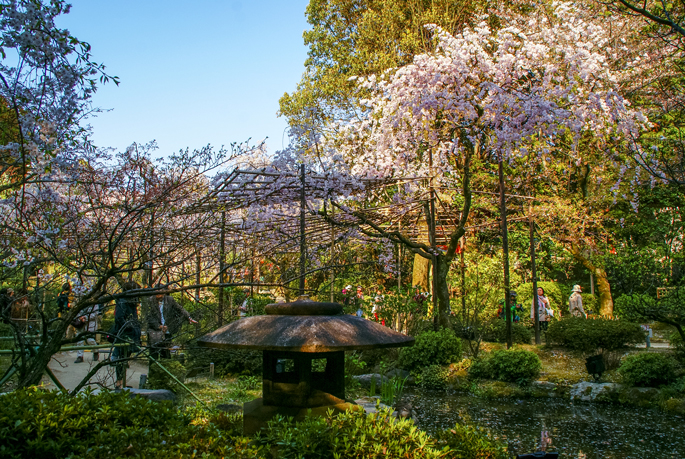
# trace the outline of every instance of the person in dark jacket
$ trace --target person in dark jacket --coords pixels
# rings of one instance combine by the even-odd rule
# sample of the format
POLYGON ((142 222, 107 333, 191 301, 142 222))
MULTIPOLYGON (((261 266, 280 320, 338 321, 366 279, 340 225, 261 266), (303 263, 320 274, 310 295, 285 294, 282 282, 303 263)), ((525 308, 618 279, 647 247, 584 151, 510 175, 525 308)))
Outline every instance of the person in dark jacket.
MULTIPOLYGON (((138 310, 139 300, 136 296, 132 298, 118 298, 115 303, 115 316, 114 333, 115 337, 114 344, 123 343, 127 343, 127 346, 115 347, 112 357, 115 361, 128 359, 131 352, 136 351, 140 341, 141 334, 140 325, 138 318, 138 310)), ((115 388, 122 388, 125 386, 124 375, 126 362, 121 361, 116 364, 116 379, 115 388)), ((122 285, 123 292, 139 289, 139 284, 133 281, 129 281, 122 285)))
POLYGON ((62 289, 57 298, 57 302, 58 312, 61 314, 65 312, 69 309, 70 305, 71 286, 68 282, 63 284, 62 289))
POLYGON ((4 323, 9 323, 9 319, 11 316, 11 306, 14 300, 14 292, 12 288, 2 288, 0 291, 0 320, 4 323))
MULTIPOLYGON (((182 324, 187 321, 192 324, 197 323, 183 307, 170 295, 159 294, 152 297, 147 301, 148 309, 147 317, 148 333, 148 339, 149 343, 152 347, 152 353, 153 357, 170 358, 169 348, 172 344, 172 339, 180 332, 182 324)), ((157 289, 163 289, 163 285, 157 285, 157 289)))

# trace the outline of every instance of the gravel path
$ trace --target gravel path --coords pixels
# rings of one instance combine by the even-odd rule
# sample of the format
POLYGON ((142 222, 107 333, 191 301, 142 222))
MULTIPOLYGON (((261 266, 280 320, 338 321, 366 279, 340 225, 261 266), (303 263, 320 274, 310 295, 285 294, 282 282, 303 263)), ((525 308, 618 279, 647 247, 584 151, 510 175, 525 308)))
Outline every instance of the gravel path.
MULTIPOLYGON (((75 363, 76 357, 76 351, 61 352, 54 355, 53 358, 48 366, 53 372, 58 380, 64 385, 66 389, 71 390, 75 388, 97 362, 93 362, 93 353, 85 350, 83 363, 75 363)), ((126 385, 136 388, 139 386, 140 374, 148 374, 148 363, 147 359, 130 361, 130 367, 127 371, 127 381, 126 385)), ((114 366, 108 366, 100 369, 96 375, 91 378, 90 382, 94 388, 99 387, 98 383, 110 388, 113 388, 115 380, 114 366)), ((46 387, 52 389, 56 387, 50 378, 45 374, 43 381, 46 387)), ((109 349, 100 349, 100 360, 105 359, 109 357, 109 349)))

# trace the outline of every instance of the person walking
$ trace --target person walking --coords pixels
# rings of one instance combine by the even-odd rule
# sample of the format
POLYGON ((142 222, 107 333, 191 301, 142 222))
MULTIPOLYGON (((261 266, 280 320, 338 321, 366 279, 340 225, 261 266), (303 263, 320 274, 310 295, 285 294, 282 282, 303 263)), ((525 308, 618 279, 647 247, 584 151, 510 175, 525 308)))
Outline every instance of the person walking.
POLYGON ((11 310, 12 304, 14 300, 14 290, 11 288, 2 288, 0 291, 0 320, 4 323, 9 323, 11 315, 11 310))
MULTIPOLYGON (((544 289, 542 287, 538 287, 537 291, 538 295, 538 312, 540 327, 541 330, 546 331, 547 329, 550 318, 553 317, 553 312, 549 300, 545 295, 544 289)), ((535 317, 534 306, 535 308, 534 300, 531 303, 531 311, 530 316, 533 321, 535 317)))
POLYGON ((569 310, 571 314, 575 317, 583 317, 587 318, 587 315, 584 310, 582 303, 582 296, 581 294, 582 290, 580 285, 574 285, 571 294, 569 298, 569 310))
MULTIPOLYGON (((152 297, 148 302, 148 315, 147 320, 149 345, 152 347, 151 354, 154 357, 170 358, 170 354, 169 349, 172 345, 172 339, 180 332, 183 322, 187 321, 192 324, 197 323, 183 307, 171 296, 161 293, 152 297)), ((155 287, 160 290, 164 288, 161 284, 155 287)))
MULTIPOLYGON (((115 302, 115 322, 113 331, 114 337, 114 344, 125 344, 127 345, 115 347, 112 357, 112 360, 116 361, 116 377, 115 388, 120 389, 125 386, 124 374, 126 362, 132 352, 136 351, 140 343, 141 332, 138 317, 138 310, 139 300, 136 296, 127 298, 118 298, 115 302)), ((123 293, 141 288, 138 283, 134 281, 127 281, 122 286, 123 293)))
MULTIPOLYGON (((78 333, 90 332, 94 333, 97 329, 98 315, 98 305, 93 305, 88 307, 75 319, 82 324, 78 327, 75 327, 78 333)), ((77 346, 83 346, 87 343, 88 345, 95 346, 98 344, 92 335, 77 342, 77 346)), ((77 357, 74 363, 84 363, 84 350, 80 348, 77 352, 77 357)), ((99 353, 97 349, 93 349, 93 361, 99 361, 99 353)))
MULTIPOLYGON (((67 313, 71 306, 73 300, 72 289, 71 284, 67 282, 62 285, 62 288, 56 300, 57 301, 58 315, 60 317, 67 313)), ((72 324, 68 324, 66 332, 66 339, 71 339, 75 337, 76 333, 76 329, 72 324)))

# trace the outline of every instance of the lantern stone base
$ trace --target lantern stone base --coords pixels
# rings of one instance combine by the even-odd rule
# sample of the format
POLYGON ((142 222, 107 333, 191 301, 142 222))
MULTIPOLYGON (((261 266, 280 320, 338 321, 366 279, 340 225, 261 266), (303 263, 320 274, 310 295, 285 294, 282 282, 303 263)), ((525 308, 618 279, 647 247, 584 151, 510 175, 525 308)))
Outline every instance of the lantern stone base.
POLYGON ((265 405, 262 398, 245 403, 243 407, 243 435, 250 436, 255 434, 262 428, 266 427, 268 421, 277 415, 292 417, 297 421, 303 420, 308 413, 312 416, 324 416, 330 410, 337 414, 350 409, 354 410, 363 409, 361 406, 349 402, 333 405, 328 405, 311 408, 288 407, 265 405))

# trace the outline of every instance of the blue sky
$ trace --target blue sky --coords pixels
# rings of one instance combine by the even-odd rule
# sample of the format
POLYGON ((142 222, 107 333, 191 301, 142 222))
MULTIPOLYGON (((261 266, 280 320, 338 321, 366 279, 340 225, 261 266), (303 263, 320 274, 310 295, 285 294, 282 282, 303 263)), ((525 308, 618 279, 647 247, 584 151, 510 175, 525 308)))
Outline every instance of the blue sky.
POLYGON ((72 11, 58 21, 58 26, 69 29, 73 35, 91 44, 93 59, 106 65, 108 73, 120 77, 121 85, 108 84, 99 88, 94 98, 94 105, 110 111, 88 120, 94 129, 93 141, 99 146, 122 149, 134 142, 145 143, 156 139, 162 156, 187 147, 198 148, 209 143, 218 146, 252 139, 253 144, 268 136, 267 143, 271 152, 285 147, 285 119, 277 117, 278 100, 284 93, 293 91, 302 75, 307 50, 303 43, 302 32, 309 27, 304 16, 307 0, 235 0, 225 1, 196 0, 192 2, 173 0, 71 0, 72 11))

